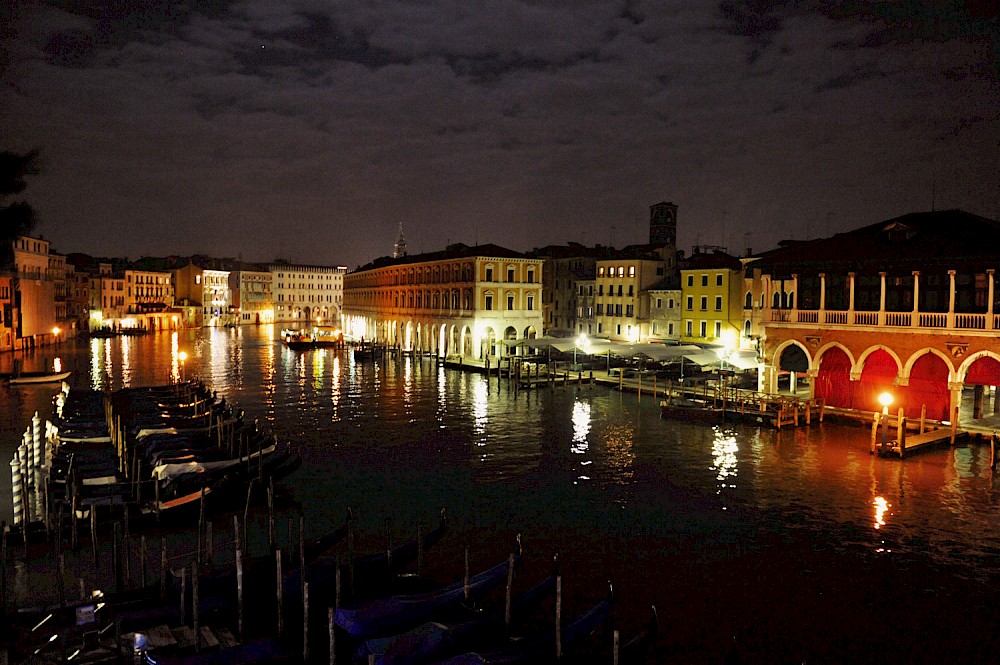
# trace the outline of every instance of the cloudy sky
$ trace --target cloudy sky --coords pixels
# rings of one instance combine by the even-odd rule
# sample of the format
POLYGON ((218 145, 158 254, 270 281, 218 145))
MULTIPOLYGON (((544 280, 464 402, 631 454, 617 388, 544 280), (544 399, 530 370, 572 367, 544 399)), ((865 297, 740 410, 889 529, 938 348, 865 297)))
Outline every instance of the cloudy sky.
POLYGON ((60 251, 125 256, 203 253, 262 261, 281 256, 299 262, 356 266, 388 253, 402 223, 411 253, 440 250, 448 243, 495 243, 518 250, 571 241, 623 245, 647 240, 648 206, 664 199, 678 203, 678 243, 768 249, 784 238, 818 237, 914 211, 957 207, 992 218, 1000 215, 1000 50, 995 0, 833 1, 826 0, 496 1, 251 0, 245 1, 92 0, 39 2, 13 0, 0 10, 0 150, 42 149, 43 169, 22 196, 39 212, 39 230, 60 251))

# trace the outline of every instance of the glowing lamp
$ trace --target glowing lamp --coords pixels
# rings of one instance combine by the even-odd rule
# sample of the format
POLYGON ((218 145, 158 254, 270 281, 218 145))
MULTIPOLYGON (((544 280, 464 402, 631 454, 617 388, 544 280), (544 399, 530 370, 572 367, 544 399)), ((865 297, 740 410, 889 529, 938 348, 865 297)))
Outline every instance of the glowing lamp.
POLYGON ((892 394, 888 392, 883 392, 877 398, 879 403, 887 410, 889 406, 893 403, 894 399, 892 394))

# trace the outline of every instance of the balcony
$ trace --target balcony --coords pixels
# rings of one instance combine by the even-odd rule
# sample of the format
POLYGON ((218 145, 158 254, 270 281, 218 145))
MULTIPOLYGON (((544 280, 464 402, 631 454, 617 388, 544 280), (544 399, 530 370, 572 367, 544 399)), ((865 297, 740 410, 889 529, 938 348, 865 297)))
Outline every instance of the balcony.
POLYGON ((954 313, 867 311, 835 311, 821 310, 773 309, 762 311, 763 322, 773 324, 787 324, 791 327, 820 325, 838 328, 847 328, 856 327, 894 329, 925 329, 973 331, 991 332, 1000 330, 1000 313, 954 313))

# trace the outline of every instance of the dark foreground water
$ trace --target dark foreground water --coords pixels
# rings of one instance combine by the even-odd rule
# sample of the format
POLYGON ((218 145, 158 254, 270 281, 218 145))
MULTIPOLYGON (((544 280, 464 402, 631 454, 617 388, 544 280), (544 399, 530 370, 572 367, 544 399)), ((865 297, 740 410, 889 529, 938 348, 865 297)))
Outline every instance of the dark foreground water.
MULTIPOLYGON (((349 352, 289 352, 267 327, 238 330, 204 330, 66 345, 25 358, 25 367, 42 366, 58 355, 80 389, 158 384, 182 371, 177 353, 188 352, 183 372, 196 374, 282 437, 300 443, 305 466, 284 483, 283 497, 302 506, 312 533, 336 524, 350 505, 359 519, 359 549, 384 547, 387 527, 398 540, 435 521, 438 508, 446 507, 452 523, 448 538, 428 553, 428 565, 444 579, 460 575, 463 546, 469 544, 473 570, 490 565, 509 550, 517 531, 524 535, 527 578, 543 577, 556 552, 562 560, 567 616, 602 596, 608 579, 614 580, 617 624, 625 639, 643 623, 654 603, 662 620, 655 661, 667 663, 720 663, 726 658, 755 663, 942 662, 996 662, 1000 655, 1000 481, 989 468, 989 449, 972 445, 921 454, 903 462, 869 456, 867 430, 833 425, 778 432, 731 425, 713 427, 660 420, 653 398, 584 385, 514 394, 507 384, 441 368, 432 361, 355 362, 349 352)), ((6 463, 35 408, 46 415, 53 387, 0 387, 0 454, 6 463)), ((9 471, 0 476, 0 517, 11 520, 9 471)), ((12 356, 0 356, 0 371, 8 370, 12 356)))

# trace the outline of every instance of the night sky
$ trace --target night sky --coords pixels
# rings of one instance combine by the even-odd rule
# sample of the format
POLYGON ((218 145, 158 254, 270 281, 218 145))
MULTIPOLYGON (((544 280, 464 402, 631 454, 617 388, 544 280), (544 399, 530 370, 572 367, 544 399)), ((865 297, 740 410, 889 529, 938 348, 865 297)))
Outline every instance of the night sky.
POLYGON ((38 230, 60 251, 131 257, 193 253, 354 267, 389 253, 401 222, 412 253, 441 250, 447 243, 496 243, 519 251, 566 241, 622 245, 647 241, 648 206, 664 199, 678 203, 678 245, 706 244, 765 250, 782 239, 824 236, 915 211, 958 207, 990 218, 1000 216, 1000 44, 995 1, 699 1, 389 2, 311 0, 14 2, 0 8, 0 150, 41 149, 43 174, 32 177, 23 196, 38 212, 38 230))

